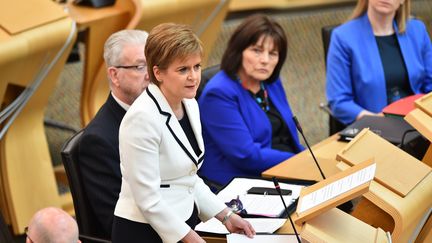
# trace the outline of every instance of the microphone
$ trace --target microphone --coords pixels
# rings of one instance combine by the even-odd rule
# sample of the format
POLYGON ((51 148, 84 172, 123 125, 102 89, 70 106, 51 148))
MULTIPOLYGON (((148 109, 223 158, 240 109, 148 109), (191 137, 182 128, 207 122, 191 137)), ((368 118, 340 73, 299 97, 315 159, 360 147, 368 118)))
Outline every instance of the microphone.
MULTIPOLYGON (((315 163, 319 170, 323 179, 327 179, 326 178, 311 148, 308 143, 301 127, 296 117, 294 116, 293 115, 293 120, 295 124, 298 131, 299 131, 303 138, 307 146, 307 147, 311 154, 315 163)), ((345 212, 349 213, 351 212, 353 207, 353 203, 350 201, 348 201, 338 206, 338 208, 345 212)))
POLYGON ((311 149, 310 145, 309 145, 307 140, 300 125, 300 124, 295 116, 292 117, 294 118, 292 118, 298 131, 299 131, 303 138, 305 142, 307 147, 311 154, 315 163, 318 168, 321 175, 323 179, 327 179, 326 178, 315 156, 312 150, 311 149))
POLYGON ((279 184, 276 178, 277 177, 272 177, 272 178, 275 188, 280 196, 281 199, 285 209, 286 214, 287 214, 291 225, 293 229, 297 239, 298 243, 301 243, 301 239, 300 241, 299 235, 296 229, 289 212, 285 202, 283 198, 279 184))

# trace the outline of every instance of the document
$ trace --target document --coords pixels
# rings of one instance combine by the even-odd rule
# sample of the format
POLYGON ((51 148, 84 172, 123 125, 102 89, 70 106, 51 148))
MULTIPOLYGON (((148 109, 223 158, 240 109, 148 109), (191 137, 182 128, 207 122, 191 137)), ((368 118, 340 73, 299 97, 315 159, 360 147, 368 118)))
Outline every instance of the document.
POLYGON ((304 212, 320 204, 336 197, 354 188, 370 181, 374 178, 376 169, 376 163, 375 163, 362 169, 356 172, 331 183, 311 193, 304 196, 298 206, 298 213, 304 212))
MULTIPOLYGON (((234 178, 229 185, 216 195, 224 202, 228 202, 238 197, 242 203, 244 208, 248 214, 257 215, 261 215, 271 217, 279 217, 284 211, 284 207, 279 195, 263 195, 247 194, 247 191, 252 187, 263 187, 274 188, 274 182, 260 179, 238 178, 234 178)), ((286 189, 292 191, 291 195, 283 196, 288 208, 291 203, 293 203, 300 196, 300 192, 304 185, 299 185, 283 183, 280 183, 281 189, 286 189)))
MULTIPOLYGON (((286 221, 286 219, 276 218, 244 218, 249 222, 250 222, 253 227, 257 233, 272 233, 281 227, 286 221)), ((202 222, 195 227, 196 231, 213 233, 220 234, 230 234, 226 228, 220 221, 215 218, 212 218, 206 222, 202 222)))
POLYGON ((278 243, 296 243, 298 242, 295 235, 287 234, 264 234, 260 235, 260 234, 255 235, 253 239, 247 237, 247 236, 240 234, 231 234, 227 235, 227 243, 261 243, 265 242, 278 243))

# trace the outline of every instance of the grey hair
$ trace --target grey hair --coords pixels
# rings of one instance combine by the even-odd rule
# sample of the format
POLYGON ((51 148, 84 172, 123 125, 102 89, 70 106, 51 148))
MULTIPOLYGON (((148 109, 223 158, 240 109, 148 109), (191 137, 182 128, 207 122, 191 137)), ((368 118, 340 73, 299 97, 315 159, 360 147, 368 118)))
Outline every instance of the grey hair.
POLYGON ((148 36, 148 32, 141 30, 134 30, 128 29, 126 30, 122 30, 115 33, 110 36, 107 40, 104 45, 104 59, 107 66, 108 67, 112 66, 119 65, 122 57, 122 52, 125 45, 132 44, 145 44, 148 36))

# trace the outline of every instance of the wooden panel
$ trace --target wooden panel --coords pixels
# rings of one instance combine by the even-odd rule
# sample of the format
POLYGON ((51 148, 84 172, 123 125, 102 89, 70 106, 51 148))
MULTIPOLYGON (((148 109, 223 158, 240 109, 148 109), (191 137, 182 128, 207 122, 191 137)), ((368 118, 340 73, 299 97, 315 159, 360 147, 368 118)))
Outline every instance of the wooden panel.
POLYGON ((432 242, 432 216, 430 215, 428 219, 420 233, 418 238, 416 239, 415 243, 425 243, 432 242))
POLYGON ((391 216, 376 205, 372 203, 368 200, 366 198, 362 198, 355 208, 351 215, 358 219, 371 225, 375 227, 379 227, 388 232, 393 232, 395 225, 394 219, 391 216))
POLYGON ((297 211, 298 218, 296 223, 302 223, 319 215, 341 204, 357 197, 363 194, 369 190, 370 181, 373 178, 371 173, 371 179, 367 182, 357 186, 333 198, 329 198, 318 205, 308 209, 306 211, 300 212, 302 206, 303 200, 306 196, 319 190, 333 183, 340 181, 345 178, 359 171, 368 167, 375 169, 375 162, 371 159, 370 159, 355 166, 349 168, 322 181, 308 187, 302 188, 300 195, 299 201, 297 207, 297 211))
POLYGON ((138 0, 141 11, 141 15, 139 19, 133 21, 136 22, 135 26, 128 26, 131 28, 135 28, 149 31, 155 26, 161 23, 168 22, 181 23, 190 25, 191 27, 203 43, 204 51, 205 55, 201 65, 206 66, 206 59, 209 55, 215 42, 221 28, 221 26, 228 12, 228 7, 231 0, 202 0, 198 1, 194 0, 160 0, 156 1, 152 0, 138 0))
POLYGON ((426 164, 430 167, 432 167, 432 143, 428 148, 422 160, 422 162, 426 164))
POLYGON ((415 103, 416 107, 420 108, 422 111, 426 113, 430 116, 432 116, 432 92, 430 92, 430 93, 415 101, 415 103))
MULTIPOLYGON (((287 160, 263 172, 261 176, 268 177, 276 176, 277 178, 293 179, 312 180, 319 181, 323 179, 309 151, 306 148, 306 150, 287 160)), ((338 135, 336 134, 331 137, 326 139, 315 145, 312 148, 321 167, 326 177, 337 173, 341 171, 336 166, 336 153, 344 148, 347 143, 337 141, 338 135)))
POLYGON ((229 11, 240 11, 258 9, 293 9, 311 7, 319 7, 332 5, 343 4, 354 4, 357 0, 232 0, 232 1, 229 7, 229 11))
MULTIPOLYGON (((17 116, 0 142, 0 157, 2 194, 1 207, 3 214, 7 216, 7 221, 11 224, 14 234, 22 234, 30 219, 35 212, 41 208, 49 206, 63 207, 63 203, 70 204, 72 200, 67 198, 61 200, 58 191, 43 124, 45 111, 48 100, 57 83, 58 78, 77 34, 73 30, 73 22, 68 18, 63 18, 59 20, 41 25, 41 22, 36 23, 37 26, 5 38, 1 38, 0 51, 0 70, 2 77, 0 84, 0 99, 3 108, 16 98, 24 90, 32 84, 37 73, 41 72, 44 63, 50 63, 66 42, 69 37, 71 37, 69 44, 56 63, 52 67, 23 108, 17 116)), ((45 10, 37 11, 39 6, 52 5, 53 16, 60 16, 64 15, 62 8, 52 1, 39 0, 25 1, 32 7, 31 15, 50 15, 45 10)), ((36 20, 38 17, 25 16, 36 20)), ((17 16, 23 17, 22 13, 17 16)), ((7 1, 11 3, 15 1, 7 1)))
POLYGON ((306 240, 306 242, 320 242, 343 243, 348 242, 352 243, 375 242, 383 243, 388 241, 385 232, 381 229, 377 229, 345 213, 338 209, 333 209, 315 218, 308 221, 305 225, 301 233, 302 239, 306 240))
POLYGON ((62 7, 49 1, 33 0, 18 0, 8 1, 4 0, 0 2, 0 26, 10 34, 13 35, 57 20, 63 18, 67 16, 66 12, 63 11, 62 7))
MULTIPOLYGON (((394 242, 407 242, 415 237, 414 233, 420 225, 419 224, 432 205, 431 197, 432 199, 432 173, 429 173, 424 179, 420 181, 414 189, 404 198, 401 197, 392 191, 388 189, 376 181, 372 181, 370 185, 370 191, 364 195, 365 199, 373 205, 376 210, 372 210, 371 207, 364 206, 361 203, 355 210, 355 215, 363 215, 362 220, 374 227, 386 228, 392 231, 392 238, 394 242)), ((321 152, 325 151, 326 156, 333 154, 336 158, 336 154, 339 150, 330 151, 330 148, 339 148, 331 145, 336 142, 337 136, 333 136, 321 142, 313 147, 318 147, 317 157, 321 157, 321 152)), ((279 164, 276 168, 284 168, 280 170, 271 169, 266 172, 266 176, 273 176, 282 177, 290 171, 282 170, 288 168, 289 163, 303 157, 299 154, 281 163, 285 165, 279 164)), ((387 154, 387 151, 379 150, 375 146, 374 148, 364 149, 363 152, 365 156, 372 154, 378 150, 380 153, 387 154)), ((306 171, 307 175, 298 175, 302 177, 313 179, 315 171, 306 171)), ((329 159, 322 162, 331 162, 329 159)), ((341 145, 346 146, 346 144, 341 145)))
POLYGON ((136 6, 134 0, 124 0, 120 1, 116 1, 115 5, 102 8, 94 8, 75 5, 70 2, 67 5, 71 18, 75 20, 79 28, 84 31, 85 35, 84 41, 85 45, 84 71, 80 105, 81 122, 83 126, 87 125, 94 116, 107 97, 109 92, 109 87, 105 72, 105 66, 103 58, 103 47, 106 40, 111 34, 127 27, 136 12, 136 6), (97 98, 95 103, 94 97, 104 97, 103 99, 97 98))
POLYGON ((367 129, 365 129, 355 137, 342 151, 337 154, 337 159, 352 165, 358 164, 372 157, 377 164, 377 169, 375 179, 389 189, 401 196, 404 197, 422 180, 431 172, 431 168, 426 165, 374 133, 367 129))
POLYGON ((412 111, 409 114, 403 118, 418 131, 425 137, 430 141, 432 141, 432 117, 420 109, 416 109, 412 111))

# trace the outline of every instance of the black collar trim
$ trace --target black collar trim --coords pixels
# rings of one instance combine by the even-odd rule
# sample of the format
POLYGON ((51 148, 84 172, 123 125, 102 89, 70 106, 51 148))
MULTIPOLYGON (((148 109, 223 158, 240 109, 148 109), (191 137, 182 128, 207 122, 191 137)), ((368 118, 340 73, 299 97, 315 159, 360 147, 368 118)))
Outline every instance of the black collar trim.
MULTIPOLYGON (((170 127, 169 122, 172 116, 171 114, 162 110, 156 99, 147 87, 146 91, 149 96, 153 101, 157 107, 159 111, 159 113, 167 117, 166 123, 165 123, 170 132, 175 139, 176 141, 188 156, 197 167, 202 161, 204 157, 205 156, 200 157, 198 161, 196 161, 192 155, 187 149, 174 132, 172 128, 170 127)), ((204 153, 200 154, 203 155, 203 154, 204 153)))

